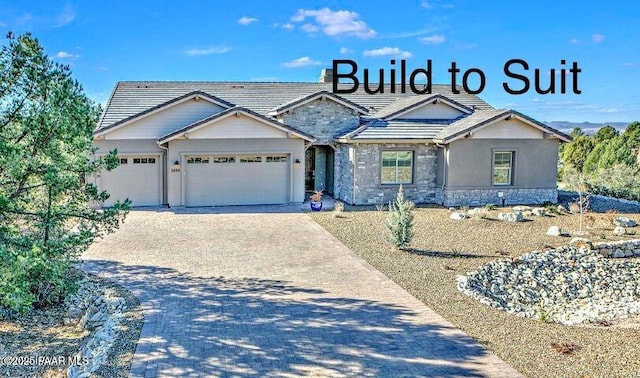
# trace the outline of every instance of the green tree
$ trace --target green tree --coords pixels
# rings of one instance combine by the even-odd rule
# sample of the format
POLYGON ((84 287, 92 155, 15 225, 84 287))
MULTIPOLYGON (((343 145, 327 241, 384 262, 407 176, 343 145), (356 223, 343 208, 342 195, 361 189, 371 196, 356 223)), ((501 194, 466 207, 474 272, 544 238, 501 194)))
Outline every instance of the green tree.
POLYGON ((570 144, 566 145, 562 152, 562 157, 564 162, 572 166, 577 170, 581 172, 584 164, 588 156, 594 147, 594 141, 588 135, 583 135, 575 138, 570 144))
POLYGON ((583 130, 579 127, 574 127, 576 128, 573 128, 569 135, 572 139, 575 139, 581 136, 585 136, 586 135, 583 130))
POLYGON ((620 134, 619 133, 614 127, 608 125, 599 129, 593 136, 593 138, 596 144, 602 143, 603 141, 612 139, 620 134))
POLYGON ((395 202, 389 202, 389 214, 387 220, 387 227, 390 231, 391 235, 391 240, 397 248, 406 248, 410 243, 413 237, 413 223, 414 217, 413 210, 415 206, 411 201, 405 199, 402 185, 400 185, 395 202))
POLYGON ((100 111, 83 93, 82 87, 72 79, 69 67, 53 63, 45 54, 38 40, 27 33, 15 38, 9 33, 0 54, 0 305, 21 311, 27 310, 34 305, 42 306, 62 300, 74 287, 69 275, 69 268, 97 237, 117 229, 128 209, 130 202, 118 203, 108 209, 97 209, 89 205, 103 202, 109 196, 87 180, 101 170, 115 168, 118 162, 115 150, 101 158, 93 158, 92 134, 100 111))

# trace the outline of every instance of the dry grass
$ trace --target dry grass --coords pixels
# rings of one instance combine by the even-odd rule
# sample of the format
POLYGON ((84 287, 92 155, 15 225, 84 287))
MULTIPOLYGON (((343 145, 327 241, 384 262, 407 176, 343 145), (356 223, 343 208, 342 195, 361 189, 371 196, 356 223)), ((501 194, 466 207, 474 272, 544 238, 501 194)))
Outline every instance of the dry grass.
MULTIPOLYGON (((89 333, 76 325, 64 324, 64 320, 67 316, 68 308, 63 304, 29 312, 15 318, 0 320, 0 356, 32 358, 36 356, 45 357, 75 356, 81 347, 89 333)), ((106 287, 112 287, 125 299, 127 308, 124 320, 120 330, 122 337, 115 341, 105 364, 92 375, 98 377, 127 377, 142 326, 143 320, 141 308, 138 300, 127 290, 106 280, 93 276, 89 276, 90 280, 97 281, 106 287)), ((0 366, 0 377, 66 377, 67 366, 0 366)))
MULTIPOLYGON (((483 305, 457 291, 455 283, 456 276, 476 269, 494 259, 512 258, 530 251, 556 247, 568 243, 569 238, 545 236, 549 226, 556 225, 570 232, 578 229, 578 215, 531 217, 529 222, 507 223, 495 220, 500 209, 490 211, 487 219, 473 218, 462 221, 451 220, 445 208, 421 208, 416 210, 414 241, 410 250, 398 251, 385 242, 386 230, 384 224, 387 213, 379 211, 345 211, 344 217, 334 218, 328 212, 315 213, 310 216, 354 251, 402 287, 473 337, 524 374, 533 377, 575 377, 590 376, 625 377, 637 375, 640 370, 640 361, 637 357, 637 347, 640 343, 639 317, 630 318, 613 325, 594 325, 578 327, 565 326, 514 316, 483 305), (562 354, 549 347, 552 343, 581 346, 568 354, 562 354)), ((593 214, 592 227, 586 229, 594 242, 636 238, 638 234, 614 237, 610 214, 593 214)), ((640 214, 626 214, 639 221, 640 214)))

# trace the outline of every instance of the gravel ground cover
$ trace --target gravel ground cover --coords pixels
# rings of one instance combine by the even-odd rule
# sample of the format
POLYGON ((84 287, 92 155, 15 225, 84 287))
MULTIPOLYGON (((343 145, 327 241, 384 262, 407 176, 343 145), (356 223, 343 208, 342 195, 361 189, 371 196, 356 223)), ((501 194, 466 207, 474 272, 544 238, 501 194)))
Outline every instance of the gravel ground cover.
MULTIPOLYGON (((0 357, 21 357, 26 360, 38 356, 49 360, 53 358, 75 356, 90 333, 76 324, 69 322, 69 307, 66 303, 55 306, 33 310, 23 315, 13 315, 5 311, 0 312, 0 357)), ((124 320, 119 331, 121 336, 115 341, 103 366, 90 376, 95 377, 127 377, 143 322, 143 316, 139 302, 131 292, 109 281, 93 275, 87 275, 81 271, 76 271, 76 279, 80 280, 86 275, 88 281, 106 288, 112 288, 117 292, 119 297, 124 298, 126 307, 124 320)), ((0 364, 0 377, 67 377, 67 364, 13 364, 10 359, 4 364, 0 364)))
MULTIPOLYGON (((510 209, 495 209, 490 211, 486 219, 474 218, 459 221, 450 219, 448 210, 437 207, 416 208, 414 242, 409 250, 395 250, 386 240, 387 231, 385 227, 386 212, 370 208, 349 208, 337 217, 331 212, 309 213, 312 218, 375 267, 419 299, 484 345, 524 374, 531 377, 621 377, 640 376, 640 360, 637 356, 637 347, 640 343, 640 316, 581 326, 569 326, 516 316, 484 305, 458 291, 456 287, 456 276, 476 270, 492 260, 516 257, 531 251, 548 249, 567 244, 571 238, 546 236, 546 230, 554 224, 569 232, 578 230, 578 215, 554 215, 542 217, 528 217, 526 222, 510 223, 497 221, 497 213, 510 209)), ((634 239, 639 237, 640 227, 630 228, 631 235, 612 236, 614 213, 589 213, 585 222, 588 235, 594 242, 634 239)), ((640 222, 640 213, 626 213, 628 217, 640 222)))

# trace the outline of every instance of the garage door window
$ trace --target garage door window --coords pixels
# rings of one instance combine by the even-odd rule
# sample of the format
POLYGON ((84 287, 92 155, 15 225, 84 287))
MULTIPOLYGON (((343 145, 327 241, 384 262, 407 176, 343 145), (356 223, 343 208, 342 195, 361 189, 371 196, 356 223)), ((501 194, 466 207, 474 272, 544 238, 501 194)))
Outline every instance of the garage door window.
POLYGON ((207 164, 210 162, 210 158, 208 157, 189 157, 187 160, 187 164, 207 164))
POLYGON ((220 156, 218 157, 214 157, 213 159, 213 163, 235 163, 235 157, 225 156, 220 156))
POLYGON ((260 156, 249 156, 245 157, 241 157, 240 160, 241 163, 258 163, 262 161, 262 157, 260 156))
POLYGON ((134 158, 133 160, 133 164, 155 164, 156 160, 155 158, 134 158))
POLYGON ((267 155, 266 160, 267 163, 272 162, 287 162, 287 156, 268 156, 267 155))

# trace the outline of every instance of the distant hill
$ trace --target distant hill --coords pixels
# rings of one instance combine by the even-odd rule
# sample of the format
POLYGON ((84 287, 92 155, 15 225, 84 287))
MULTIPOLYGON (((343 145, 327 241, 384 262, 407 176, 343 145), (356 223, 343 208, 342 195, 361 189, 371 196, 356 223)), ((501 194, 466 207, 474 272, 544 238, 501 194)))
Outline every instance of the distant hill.
POLYGON ((548 125, 564 133, 568 134, 576 127, 580 127, 586 134, 591 135, 604 126, 609 125, 621 131, 622 131, 632 122, 606 122, 602 123, 582 122, 555 121, 554 121, 549 122, 544 122, 548 125))

